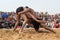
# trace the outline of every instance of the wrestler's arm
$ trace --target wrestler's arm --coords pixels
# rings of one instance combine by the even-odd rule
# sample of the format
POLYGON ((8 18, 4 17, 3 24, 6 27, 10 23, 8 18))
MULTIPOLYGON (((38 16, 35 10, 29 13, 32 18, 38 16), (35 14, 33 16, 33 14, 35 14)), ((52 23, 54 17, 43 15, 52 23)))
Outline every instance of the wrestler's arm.
POLYGON ((18 25, 20 20, 20 16, 18 15, 16 15, 16 22, 14 27, 14 31, 15 31, 18 25))
POLYGON ((21 14, 25 14, 25 13, 30 11, 30 9, 26 9, 18 13, 21 14))
POLYGON ((26 9, 21 12, 18 13, 21 14, 25 14, 26 12, 30 12, 32 14, 37 18, 41 18, 40 17, 36 15, 33 9, 28 8, 26 9))
POLYGON ((38 22, 45 23, 45 21, 41 20, 37 20, 39 19, 35 18, 36 17, 31 14, 31 13, 27 13, 31 16, 31 18, 38 22))
POLYGON ((34 10, 33 10, 29 8, 25 9, 22 11, 18 13, 20 14, 25 14, 26 12, 30 12, 32 14, 37 18, 40 18, 35 14, 34 10))

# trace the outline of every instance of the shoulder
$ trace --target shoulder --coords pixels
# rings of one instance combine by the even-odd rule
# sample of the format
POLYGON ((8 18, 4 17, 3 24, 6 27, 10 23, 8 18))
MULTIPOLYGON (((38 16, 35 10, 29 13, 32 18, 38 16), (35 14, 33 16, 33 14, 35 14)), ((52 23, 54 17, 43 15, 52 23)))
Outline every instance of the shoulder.
POLYGON ((31 9, 30 8, 26 8, 25 10, 30 11, 31 9))
POLYGON ((35 11, 31 8, 29 8, 30 11, 35 11))

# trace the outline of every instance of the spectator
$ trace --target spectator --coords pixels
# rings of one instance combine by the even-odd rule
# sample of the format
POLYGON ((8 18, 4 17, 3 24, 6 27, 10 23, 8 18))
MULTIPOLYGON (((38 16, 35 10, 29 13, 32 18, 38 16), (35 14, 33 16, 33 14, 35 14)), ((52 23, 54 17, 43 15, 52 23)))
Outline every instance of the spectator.
POLYGON ((3 20, 4 18, 8 18, 8 17, 7 13, 2 12, 2 16, 3 20))
POLYGON ((2 12, 0 12, 0 19, 2 19, 2 12))
POLYGON ((59 28, 58 22, 55 20, 54 21, 54 26, 55 28, 59 28))

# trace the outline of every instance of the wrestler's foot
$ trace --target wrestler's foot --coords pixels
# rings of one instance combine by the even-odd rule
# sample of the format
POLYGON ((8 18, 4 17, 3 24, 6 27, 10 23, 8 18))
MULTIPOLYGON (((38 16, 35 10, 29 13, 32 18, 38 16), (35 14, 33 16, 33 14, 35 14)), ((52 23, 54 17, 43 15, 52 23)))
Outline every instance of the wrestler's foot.
POLYGON ((56 33, 53 29, 49 29, 50 28, 46 29, 52 32, 55 33, 56 33))
POLYGON ((56 33, 53 29, 51 32, 56 33))
POLYGON ((19 34, 24 32, 20 31, 19 30, 19 34))

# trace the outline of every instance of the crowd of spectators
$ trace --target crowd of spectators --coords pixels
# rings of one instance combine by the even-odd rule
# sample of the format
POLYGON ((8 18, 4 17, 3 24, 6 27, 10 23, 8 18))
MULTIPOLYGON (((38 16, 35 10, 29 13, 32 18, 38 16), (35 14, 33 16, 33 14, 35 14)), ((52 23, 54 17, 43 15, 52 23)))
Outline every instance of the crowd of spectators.
POLYGON ((14 12, 9 13, 11 12, 0 12, 0 28, 13 28, 15 23, 15 19, 13 17, 14 15, 13 14, 14 12))
POLYGON ((60 14, 59 13, 57 14, 51 15, 47 12, 43 13, 42 11, 39 16, 43 18, 43 20, 46 20, 47 22, 47 26, 51 28, 60 28, 60 14))
MULTIPOLYGON (((14 26, 16 21, 16 17, 14 16, 16 16, 15 12, 1 12, 0 10, 0 28, 8 28, 9 29, 14 28, 14 26)), ((36 11, 36 15, 40 16, 40 19, 45 20, 46 20, 47 23, 46 23, 48 27, 53 28, 60 28, 60 14, 51 15, 47 12, 43 13, 45 12, 39 12, 41 13, 37 12, 36 11)), ((20 21, 19 27, 22 26, 22 21, 23 23, 22 19, 20 19, 21 23, 20 21)), ((29 28, 28 24, 27 27, 29 28)))

